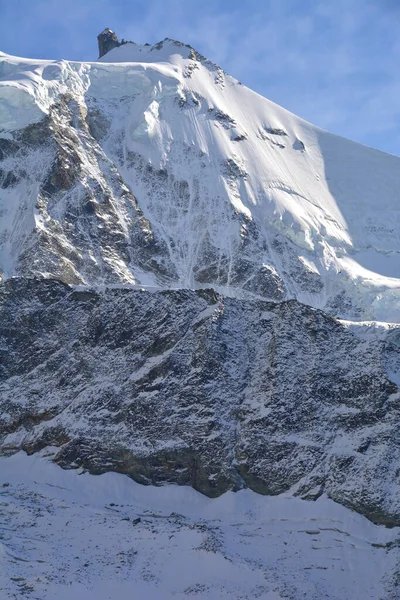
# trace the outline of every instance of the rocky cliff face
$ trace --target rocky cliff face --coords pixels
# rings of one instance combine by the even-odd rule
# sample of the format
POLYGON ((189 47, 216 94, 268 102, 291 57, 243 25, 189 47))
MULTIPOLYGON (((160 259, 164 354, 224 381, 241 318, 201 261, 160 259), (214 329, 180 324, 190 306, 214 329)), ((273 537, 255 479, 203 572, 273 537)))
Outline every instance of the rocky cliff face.
POLYGON ((0 164, 6 165, 1 185, 5 204, 4 216, 6 230, 3 235, 4 276, 13 272, 21 276, 40 275, 59 278, 67 283, 77 284, 91 281, 115 283, 121 281, 135 283, 135 271, 154 273, 162 283, 164 274, 168 272, 170 280, 174 272, 163 240, 156 239, 152 228, 114 163, 106 156, 92 134, 99 135, 100 123, 95 112, 90 114, 68 93, 52 105, 48 117, 15 133, 12 140, 0 140, 0 164), (21 200, 15 204, 6 201, 16 196, 21 200), (8 211, 12 213, 12 223, 7 226, 8 211))
POLYGON ((99 55, 99 59, 105 55, 113 49, 120 46, 121 44, 118 39, 117 35, 113 31, 106 27, 97 37, 98 41, 99 55))
POLYGON ((126 473, 143 484, 169 482, 191 485, 211 497, 246 486, 267 495, 290 491, 304 498, 315 498, 323 493, 380 523, 400 524, 398 471, 400 467, 399 396, 382 363, 385 343, 360 341, 342 325, 324 313, 290 300, 280 303, 238 300, 218 295, 211 291, 174 290, 153 293, 133 289, 107 288, 103 291, 73 289, 59 281, 23 279, 10 279, 0 287, 1 385, 1 450, 8 453, 23 449, 30 453, 47 446, 54 447, 54 460, 65 467, 82 466, 95 474, 111 470, 126 473))

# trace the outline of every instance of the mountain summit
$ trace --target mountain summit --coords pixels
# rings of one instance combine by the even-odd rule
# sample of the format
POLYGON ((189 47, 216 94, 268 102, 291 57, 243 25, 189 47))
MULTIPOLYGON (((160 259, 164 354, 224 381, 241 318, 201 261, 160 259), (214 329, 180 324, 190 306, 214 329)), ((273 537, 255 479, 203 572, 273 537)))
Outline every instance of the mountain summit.
POLYGON ((107 28, 102 32, 98 35, 99 59, 115 47, 119 47, 121 44, 118 39, 115 33, 111 29, 107 28))
POLYGON ((233 297, 278 300, 294 298, 340 317, 355 320, 375 319, 399 322, 400 316, 399 159, 320 130, 249 90, 189 46, 167 39, 153 46, 121 42, 108 28, 99 35, 100 62, 89 63, 27 60, 1 54, 0 70, 0 135, 2 203, 0 268, 5 278, 17 275, 56 277, 67 283, 90 285, 117 283, 165 288, 214 288, 233 297))

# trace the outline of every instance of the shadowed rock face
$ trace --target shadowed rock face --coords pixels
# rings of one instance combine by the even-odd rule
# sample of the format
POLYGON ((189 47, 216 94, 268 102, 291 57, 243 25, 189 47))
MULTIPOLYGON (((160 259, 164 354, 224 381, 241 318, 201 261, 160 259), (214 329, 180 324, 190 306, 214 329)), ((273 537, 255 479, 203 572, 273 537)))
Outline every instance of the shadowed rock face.
POLYGON ((111 470, 125 473, 143 484, 169 482, 189 485, 210 496, 247 486, 263 494, 276 494, 289 490, 306 498, 315 498, 323 493, 381 523, 400 524, 400 500, 396 474, 400 466, 399 399, 396 386, 388 379, 382 364, 383 345, 359 340, 332 317, 292 300, 280 303, 238 300, 217 295, 211 290, 174 290, 152 293, 129 288, 78 291, 58 281, 15 278, 0 284, 0 349, 1 453, 12 453, 22 449, 30 453, 55 445, 54 460, 66 468, 81 466, 96 474, 111 470))
POLYGON ((98 35, 97 40, 98 38, 99 58, 100 58, 106 54, 114 48, 121 45, 116 34, 107 27, 103 32, 98 35))

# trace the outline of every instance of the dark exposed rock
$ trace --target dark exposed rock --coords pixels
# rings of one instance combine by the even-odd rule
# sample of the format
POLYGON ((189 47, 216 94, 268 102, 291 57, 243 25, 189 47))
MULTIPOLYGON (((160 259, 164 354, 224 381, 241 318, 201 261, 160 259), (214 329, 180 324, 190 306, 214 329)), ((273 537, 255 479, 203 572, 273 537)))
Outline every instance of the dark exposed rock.
MULTIPOLYGON (((282 280, 272 268, 267 265, 264 265, 256 270, 254 270, 254 265, 249 265, 249 268, 246 268, 246 264, 241 265, 248 276, 247 280, 243 277, 245 280, 243 287, 244 290, 248 290, 256 295, 275 300, 283 300, 285 297, 285 288, 282 280), (253 273, 250 277, 249 273, 253 273)), ((240 271, 238 271, 239 277, 240 275, 240 271)))
POLYGON ((86 119, 89 129, 90 134, 98 141, 102 140, 106 135, 110 127, 110 122, 97 108, 93 108, 88 110, 87 118, 86 119))
POLYGON ((15 132, 14 137, 16 143, 15 145, 20 149, 25 149, 40 146, 48 143, 51 132, 51 120, 47 115, 42 121, 26 126, 26 127, 15 132))
MULTIPOLYGON (((322 492, 378 522, 391 525, 400 523, 398 471, 400 466, 399 399, 396 386, 387 378, 382 363, 382 345, 359 340, 332 317, 292 300, 279 303, 231 299, 206 291, 175 290, 151 293, 135 289, 75 290, 58 281, 15 278, 0 284, 0 346, 1 452, 8 453, 23 449, 31 454, 46 446, 59 447, 53 459, 66 468, 81 466, 96 474, 111 470, 125 473, 143 484, 168 482, 189 485, 212 497, 229 490, 248 486, 261 493, 275 494, 289 490, 305 498, 317 498, 322 492)), ((396 352, 394 333, 390 351, 396 352)))
POLYGON ((10 171, 3 171, 0 167, 0 188, 5 189, 6 189, 13 186, 14 185, 18 182, 18 178, 14 172, 10 171))
POLYGON ((112 50, 112 49, 121 45, 116 34, 110 29, 106 28, 97 36, 98 42, 99 54, 99 58, 103 57, 106 54, 112 50))
POLYGON ((275 128, 267 126, 264 127, 264 128, 266 132, 272 135, 281 136, 287 136, 287 134, 283 129, 279 128, 275 128))
POLYGON ((12 156, 17 151, 18 147, 14 140, 12 140, 4 138, 0 138, 0 162, 9 156, 12 156))
POLYGON ((210 108, 208 112, 211 114, 213 118, 214 118, 226 128, 228 129, 236 125, 235 121, 231 116, 224 112, 220 110, 214 108, 210 108))
MULTIPOLYGON (((73 284, 85 283, 99 277, 115 283, 121 280, 121 272, 115 272, 114 263, 124 264, 123 279, 134 282, 136 269, 153 273, 162 282, 167 275, 174 278, 174 268, 168 260, 166 247, 156 237, 149 222, 144 216, 135 198, 116 167, 103 151, 94 136, 100 139, 106 135, 109 123, 94 106, 89 110, 69 94, 64 94, 52 105, 48 116, 41 121, 16 132, 11 140, 0 140, 0 189, 8 188, 26 180, 37 193, 35 206, 43 225, 37 229, 27 228, 28 239, 17 239, 18 259, 15 263, 17 274, 33 276, 39 273, 73 284), (31 169, 28 176, 23 165, 40 152, 41 170, 31 169), (12 170, 2 170, 1 161, 12 158, 14 166, 12 170), (88 157, 97 167, 97 177, 84 165, 88 157), (121 228, 121 210, 124 215, 124 222, 121 228)), ((20 203, 21 214, 16 218, 20 221, 26 213, 26 203, 20 203)), ((5 235, 12 236, 14 231, 10 229, 5 235)))
POLYGON ((238 134, 233 137, 232 140, 233 141, 237 142, 246 140, 248 136, 246 135, 248 134, 238 134))

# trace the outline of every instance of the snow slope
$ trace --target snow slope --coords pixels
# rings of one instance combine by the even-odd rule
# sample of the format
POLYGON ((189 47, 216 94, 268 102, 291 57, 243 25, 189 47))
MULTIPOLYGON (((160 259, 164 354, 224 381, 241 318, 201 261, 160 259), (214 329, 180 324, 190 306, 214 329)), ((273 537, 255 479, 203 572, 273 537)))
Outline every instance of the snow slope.
POLYGON ((96 63, 28 60, 0 54, 0 148, 4 148, 0 166, 3 184, 1 195, 0 267, 6 277, 21 274, 59 277, 70 283, 93 284, 116 282, 167 287, 212 287, 234 296, 260 296, 278 300, 293 297, 344 318, 400 322, 400 159, 324 132, 255 93, 183 44, 167 40, 151 47, 129 43, 114 49, 96 63), (8 146, 21 140, 21 131, 43 121, 50 114, 50 136, 56 135, 58 150, 73 158, 69 166, 72 182, 50 189, 45 174, 53 180, 57 153, 50 144, 20 145, 13 155, 8 146), (132 216, 126 190, 133 195, 146 220, 156 248, 151 258, 140 256, 140 244, 132 238, 132 216), (68 215, 72 210, 81 215, 89 195, 96 209, 81 219, 79 232, 73 231, 68 215), (107 216, 99 213, 105 194, 112 204, 107 216), (15 175, 15 182, 4 185, 8 173, 15 175), (57 108, 60 98, 66 98, 67 107, 57 108), (103 241, 99 230, 115 237, 103 241), (74 136, 73 149, 68 147, 68 136, 74 136), (21 174, 20 155, 24 153, 24 168, 21 174))
POLYGON ((392 600, 396 598, 396 573, 399 559, 399 530, 383 528, 323 497, 314 503, 285 495, 269 498, 246 490, 236 493, 229 492, 217 499, 208 499, 190 488, 171 486, 159 488, 141 486, 118 474, 107 474, 97 477, 75 471, 64 471, 38 455, 30 457, 21 452, 9 458, 0 457, 0 534, 0 589, 4 600, 25 597, 46 600, 65 600, 78 597, 87 600, 194 598, 208 600, 255 598, 262 600, 298 599, 317 600, 328 598, 335 600, 392 600))

